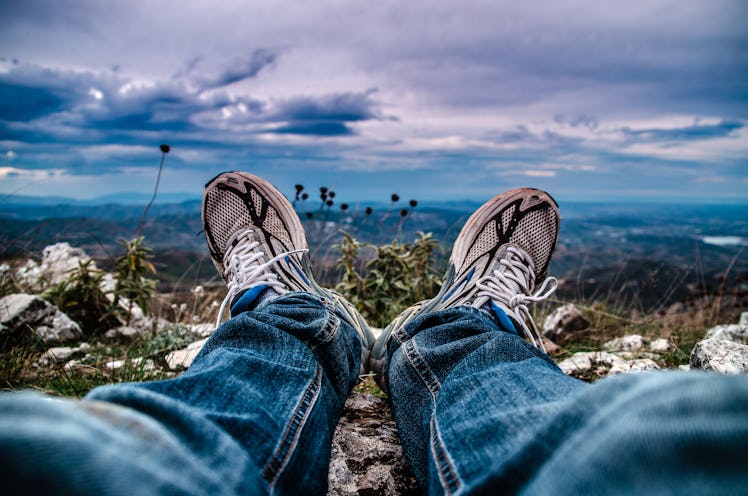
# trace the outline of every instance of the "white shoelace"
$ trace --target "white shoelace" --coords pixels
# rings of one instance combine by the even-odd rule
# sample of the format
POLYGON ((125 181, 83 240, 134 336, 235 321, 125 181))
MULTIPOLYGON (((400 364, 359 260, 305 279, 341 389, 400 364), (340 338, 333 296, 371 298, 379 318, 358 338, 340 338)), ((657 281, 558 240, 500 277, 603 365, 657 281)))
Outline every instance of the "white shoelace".
POLYGON ((500 266, 494 270, 492 275, 484 276, 475 283, 478 290, 475 306, 480 306, 490 299, 497 303, 502 303, 501 307, 520 324, 525 335, 529 338, 533 345, 545 351, 541 336, 531 316, 527 303, 542 301, 550 296, 557 288, 557 280, 554 276, 546 278, 535 293, 531 293, 530 289, 535 284, 534 264, 528 254, 522 250, 514 247, 508 247, 507 256, 500 260, 500 266))
MULTIPOLYGON (((227 278, 228 292, 219 309, 216 324, 216 328, 220 325, 223 314, 228 303, 241 291, 262 284, 270 288, 279 287, 284 288, 285 284, 279 280, 276 273, 268 270, 269 266, 283 259, 290 254, 308 252, 308 249, 293 250, 282 253, 259 265, 252 265, 266 255, 263 251, 255 251, 260 244, 257 240, 247 243, 238 243, 226 252, 223 264, 227 278)), ((234 236, 237 238, 248 237, 255 229, 244 229, 234 236)))

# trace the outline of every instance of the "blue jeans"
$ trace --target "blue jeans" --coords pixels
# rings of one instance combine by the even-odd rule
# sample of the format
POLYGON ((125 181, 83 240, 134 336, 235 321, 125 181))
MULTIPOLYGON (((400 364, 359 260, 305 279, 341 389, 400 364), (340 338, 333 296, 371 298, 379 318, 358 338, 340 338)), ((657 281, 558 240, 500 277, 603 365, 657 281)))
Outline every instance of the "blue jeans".
MULTIPOLYGON (((601 381, 591 386, 565 376, 549 358, 514 335, 502 331, 482 311, 458 308, 421 316, 392 338, 388 351, 390 397, 406 454, 422 487, 430 493, 625 494, 745 494, 748 446, 748 381, 743 377, 675 373, 643 374, 601 381)), ((32 393, 10 393, 0 397, 0 493, 109 494, 320 494, 325 492, 332 435, 347 395, 357 379, 362 346, 353 327, 335 313, 331 302, 310 294, 291 293, 235 316, 216 331, 188 371, 172 380, 97 388, 82 401, 53 399, 32 393)))

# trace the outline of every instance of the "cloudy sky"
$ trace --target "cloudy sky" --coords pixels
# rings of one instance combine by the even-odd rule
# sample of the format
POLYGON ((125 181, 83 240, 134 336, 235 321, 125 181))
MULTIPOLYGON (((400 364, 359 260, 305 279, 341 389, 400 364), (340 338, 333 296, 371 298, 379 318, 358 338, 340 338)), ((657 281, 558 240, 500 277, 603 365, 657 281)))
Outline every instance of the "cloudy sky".
POLYGON ((418 199, 486 199, 506 189, 524 185, 545 188, 560 199, 748 202, 748 3, 744 0, 625 0, 449 1, 267 0, 204 2, 190 0, 64 1, 25 0, 0 2, 0 195, 55 195, 86 198, 122 192, 150 193, 160 157, 159 143, 171 144, 160 191, 200 195, 204 182, 221 170, 247 170, 266 177, 290 194, 298 181, 310 187, 332 186, 347 200, 387 198, 391 192, 418 199))

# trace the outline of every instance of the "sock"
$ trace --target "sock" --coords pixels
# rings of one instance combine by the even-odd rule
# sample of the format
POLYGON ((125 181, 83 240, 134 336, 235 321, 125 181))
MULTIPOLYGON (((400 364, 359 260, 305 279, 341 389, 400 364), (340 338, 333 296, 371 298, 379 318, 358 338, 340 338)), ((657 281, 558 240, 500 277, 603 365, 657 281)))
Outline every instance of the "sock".
POLYGON ((232 317, 246 311, 251 310, 268 301, 276 298, 281 295, 266 285, 258 285, 247 290, 236 297, 232 303, 230 312, 232 317))

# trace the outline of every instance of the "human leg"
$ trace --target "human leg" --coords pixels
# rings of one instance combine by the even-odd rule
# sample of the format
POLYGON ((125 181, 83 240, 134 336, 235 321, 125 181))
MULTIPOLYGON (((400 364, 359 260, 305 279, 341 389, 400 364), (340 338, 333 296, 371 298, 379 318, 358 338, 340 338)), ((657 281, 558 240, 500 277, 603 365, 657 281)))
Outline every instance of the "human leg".
POLYGON ((652 374, 602 381, 592 386, 565 376, 545 353, 522 337, 532 340, 536 329, 524 303, 545 297, 552 280, 536 286, 534 281, 541 279, 553 248, 558 225, 555 204, 544 195, 519 191, 498 197, 476 212, 456 240, 442 292, 434 299, 414 306, 393 322, 373 348, 372 363, 384 387, 388 387, 404 448, 420 484, 430 493, 622 494, 643 493, 730 494, 745 486, 746 457, 739 447, 746 444, 748 396, 744 379, 712 378, 700 375, 652 374))
POLYGON ((421 485, 431 494, 643 494, 742 494, 748 483, 748 452, 748 382, 745 378, 694 372, 641 373, 607 379, 592 385, 565 376, 546 355, 517 336, 504 331, 480 311, 464 307, 445 310, 421 316, 405 327, 415 336, 395 346, 389 371, 390 394, 404 449, 421 485))
POLYGON ((265 182, 251 175, 220 175, 207 187, 204 217, 214 259, 229 286, 233 317, 216 331, 188 371, 173 380, 98 388, 81 401, 53 400, 35 395, 9 395, 0 400, 0 466, 7 476, 0 477, 8 489, 53 489, 56 493, 137 494, 248 494, 271 491, 281 494, 299 491, 320 494, 326 486, 331 438, 347 394, 357 379, 361 367, 362 343, 370 339, 365 323, 342 298, 315 285, 305 256, 299 254, 306 246, 302 231, 299 237, 287 202, 265 182), (223 220, 232 211, 231 223, 223 220), (220 213, 220 222, 209 220, 220 213))

